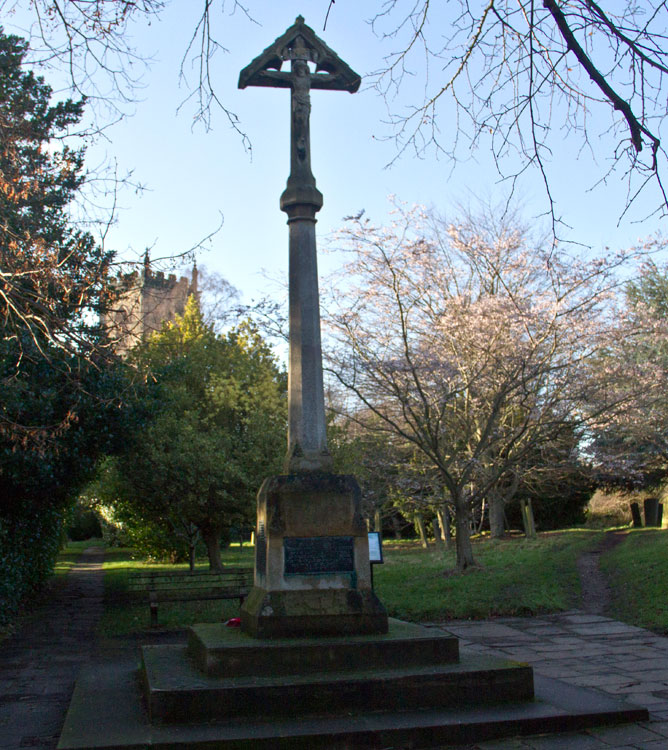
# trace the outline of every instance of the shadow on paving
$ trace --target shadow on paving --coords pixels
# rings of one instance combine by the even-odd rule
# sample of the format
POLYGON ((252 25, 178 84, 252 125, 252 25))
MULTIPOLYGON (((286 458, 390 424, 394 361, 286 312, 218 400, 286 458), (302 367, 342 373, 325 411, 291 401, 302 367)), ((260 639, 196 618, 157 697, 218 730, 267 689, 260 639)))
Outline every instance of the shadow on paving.
POLYGON ((602 692, 648 709, 650 713, 650 722, 591 729, 583 732, 495 741, 472 746, 481 750, 587 750, 668 750, 668 639, 646 630, 581 610, 574 611, 529 618, 502 618, 486 621, 450 621, 431 625, 459 637, 462 650, 482 654, 493 654, 531 663, 536 674, 602 692))
POLYGON ((92 657, 95 647, 95 630, 103 609, 103 548, 87 549, 62 581, 58 581, 30 612, 20 618, 16 632, 0 645, 0 749, 5 750, 22 748, 55 748, 80 667, 92 657))

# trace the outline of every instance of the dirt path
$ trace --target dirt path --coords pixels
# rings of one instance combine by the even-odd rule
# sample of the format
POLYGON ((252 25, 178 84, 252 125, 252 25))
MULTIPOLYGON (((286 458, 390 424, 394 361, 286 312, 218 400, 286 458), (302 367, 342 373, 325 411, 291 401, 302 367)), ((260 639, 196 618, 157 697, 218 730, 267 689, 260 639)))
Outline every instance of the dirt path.
POLYGON ((89 659, 95 647, 95 630, 103 609, 103 549, 91 548, 85 551, 63 581, 59 581, 31 612, 21 618, 15 633, 0 645, 0 750, 15 750, 55 748, 80 667, 89 659))
POLYGON ((601 615, 606 613, 609 607, 611 599, 611 591, 607 578, 601 570, 599 565, 601 554, 613 548, 623 541, 625 537, 625 532, 612 531, 605 534, 602 541, 597 548, 580 555, 577 561, 577 566, 581 581, 582 589, 582 599, 581 606, 582 610, 588 613, 601 615))

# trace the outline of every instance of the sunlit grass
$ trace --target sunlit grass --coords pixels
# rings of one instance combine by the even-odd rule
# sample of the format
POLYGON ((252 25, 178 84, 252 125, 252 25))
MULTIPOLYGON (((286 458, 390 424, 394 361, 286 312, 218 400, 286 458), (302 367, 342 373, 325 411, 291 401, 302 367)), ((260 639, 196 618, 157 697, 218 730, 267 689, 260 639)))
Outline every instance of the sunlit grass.
MULTIPOLYGON (((597 544, 601 537, 601 532, 577 529, 540 535, 538 539, 529 541, 519 537, 496 542, 482 537, 474 541, 474 552, 480 567, 461 574, 453 573, 455 559, 453 550, 441 552, 434 547, 424 551, 417 543, 385 544, 385 564, 374 566, 375 589, 391 615, 411 621, 428 621, 458 618, 484 618, 497 615, 527 615, 568 609, 579 605, 580 585, 576 565, 577 555, 597 544)), ((130 549, 111 549, 107 551, 105 585, 109 596, 100 627, 101 634, 108 636, 121 635, 149 630, 149 609, 147 604, 122 604, 113 600, 113 593, 126 591, 129 575, 140 570, 187 569, 186 565, 151 564, 135 557, 130 549)), ((184 628, 197 622, 214 622, 238 615, 238 600, 225 601, 161 604, 159 614, 160 628, 184 628)), ((249 545, 240 549, 236 545, 224 551, 222 560, 229 565, 253 565, 253 550, 249 545)), ((198 567, 207 568, 206 560, 198 560, 198 567)))
POLYGON ((601 567, 611 579, 613 613, 620 619, 628 623, 652 629, 657 632, 668 633, 668 530, 652 529, 631 529, 623 542, 603 555, 601 559, 601 567))
POLYGON ((535 541, 519 538, 497 541, 481 539, 474 543, 474 555, 479 566, 462 574, 454 573, 455 557, 454 549, 443 553, 433 548, 429 550, 387 548, 384 565, 375 566, 374 574, 376 591, 392 616, 414 621, 430 621, 467 618, 478 619, 496 616, 528 615, 565 610, 579 605, 580 583, 575 561, 580 553, 596 545, 601 536, 600 532, 578 529, 539 535, 535 541))
MULTIPOLYGON (((452 619, 481 619, 497 616, 531 615, 564 610, 580 606, 580 583, 576 565, 577 556, 601 542, 603 532, 589 529, 572 529, 542 534, 535 541, 517 537, 495 542, 484 536, 473 539, 474 554, 479 566, 463 574, 454 573, 455 557, 454 548, 441 550, 433 545, 425 551, 416 540, 384 541, 385 564, 374 566, 375 589, 391 615, 402 619, 425 622, 452 619)), ((625 541, 601 557, 601 566, 610 579, 613 591, 613 615, 626 622, 668 634, 668 530, 640 529, 629 531, 625 541)), ((100 627, 101 636, 113 636, 150 631, 148 603, 131 604, 114 601, 114 594, 126 591, 130 574, 147 570, 185 570, 189 566, 147 562, 131 549, 109 548, 105 556, 105 587, 108 597, 100 627)), ((160 629, 181 629, 198 622, 216 622, 238 615, 238 600, 161 604, 159 613, 160 629)), ((102 544, 99 539, 68 544, 59 555, 55 569, 56 583, 71 569, 85 548, 102 544)), ((236 544, 221 553, 225 564, 253 566, 253 549, 248 543, 240 548, 236 544)), ((197 559, 197 569, 208 569, 207 559, 197 559)))
POLYGON ((58 554, 53 571, 54 576, 61 577, 67 574, 79 559, 83 551, 90 547, 104 547, 104 542, 100 539, 92 539, 88 540, 75 542, 69 541, 63 549, 58 554))

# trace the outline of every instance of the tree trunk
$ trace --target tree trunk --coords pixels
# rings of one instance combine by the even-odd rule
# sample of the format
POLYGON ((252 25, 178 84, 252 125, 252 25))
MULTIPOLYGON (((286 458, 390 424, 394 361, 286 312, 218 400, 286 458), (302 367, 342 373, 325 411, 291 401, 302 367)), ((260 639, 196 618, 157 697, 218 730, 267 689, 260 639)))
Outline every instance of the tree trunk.
POLYGON ((459 494, 454 498, 455 506, 455 533, 456 555, 456 565, 458 570, 463 571, 470 567, 476 566, 475 560, 473 554, 470 536, 470 505, 467 499, 459 494))
POLYGON ((222 571, 223 567, 220 551, 220 532, 216 529, 207 528, 202 530, 202 538, 206 546, 209 563, 211 571, 218 572, 222 571))
POLYGON ((432 521, 433 528, 434 532, 434 538, 435 544, 438 549, 442 551, 443 549, 443 539, 439 520, 437 515, 435 516, 432 521))
POLYGON ((527 516, 529 524, 531 538, 536 538, 537 534, 535 524, 535 520, 533 512, 532 502, 531 498, 527 498, 527 516))
POLYGON ((382 514, 380 509, 376 509, 374 515, 374 531, 381 533, 382 537, 382 514))
POLYGON ((189 546, 189 566, 190 572, 194 572, 195 567, 196 549, 196 543, 190 543, 189 546))
POLYGON ((436 511, 443 539, 448 549, 450 548, 451 544, 450 515, 447 506, 444 508, 437 508, 436 511))
POLYGON ((481 534, 484 524, 486 511, 488 507, 488 502, 487 504, 486 498, 483 497, 481 503, 481 507, 480 520, 476 530, 476 534, 481 534))
POLYGON ((392 514, 391 519, 393 529, 394 537, 397 541, 398 540, 402 539, 401 526, 396 516, 397 515, 392 514))
POLYGON ((535 524, 534 520, 532 507, 530 499, 522 499, 520 505, 523 524, 525 535, 528 538, 535 538, 536 536, 535 524))
POLYGON ((490 535, 492 539, 502 539, 505 535, 504 509, 505 505, 503 497, 498 493, 492 490, 489 495, 488 501, 489 507, 490 535))
POLYGON ((415 517, 415 527, 419 534, 421 541, 422 547, 427 550, 429 546, 426 534, 426 532, 422 515, 418 513, 415 517))

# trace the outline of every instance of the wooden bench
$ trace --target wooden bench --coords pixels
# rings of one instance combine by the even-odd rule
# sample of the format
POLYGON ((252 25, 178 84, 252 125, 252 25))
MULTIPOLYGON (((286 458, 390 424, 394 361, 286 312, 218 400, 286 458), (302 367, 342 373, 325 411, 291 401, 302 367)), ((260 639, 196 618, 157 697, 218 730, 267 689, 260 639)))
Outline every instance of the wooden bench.
POLYGON ((210 600, 237 599, 242 603, 253 584, 253 568, 229 567, 219 573, 207 570, 197 571, 155 571, 132 574, 129 581, 128 592, 130 599, 149 599, 151 626, 158 626, 158 607, 160 603, 167 602, 202 601, 210 600))

